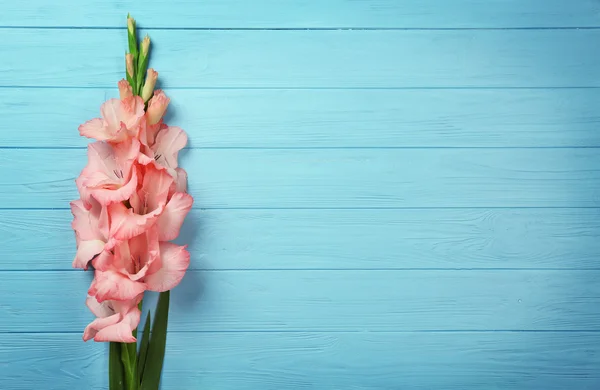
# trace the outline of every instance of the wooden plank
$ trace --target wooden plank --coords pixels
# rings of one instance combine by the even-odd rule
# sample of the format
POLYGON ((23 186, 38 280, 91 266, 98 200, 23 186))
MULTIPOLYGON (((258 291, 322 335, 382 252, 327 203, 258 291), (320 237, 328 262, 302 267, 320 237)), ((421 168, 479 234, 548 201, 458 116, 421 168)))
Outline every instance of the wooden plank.
POLYGON ((65 0, 49 3, 39 0, 21 3, 4 0, 0 3, 0 26, 34 26, 123 27, 126 14, 130 11, 145 27, 211 28, 426 28, 582 27, 599 25, 597 16, 600 11, 598 3, 592 0, 568 2, 557 0, 490 0, 483 2, 475 2, 467 0, 449 0, 441 2, 437 0, 364 0, 360 1, 344 0, 313 1, 299 0, 260 0, 249 2, 242 0, 206 0, 202 1, 176 0, 165 2, 158 0, 145 0, 143 6, 132 0, 109 2, 98 0, 65 0))
MULTIPOLYGON (((162 384, 163 390, 200 389, 271 390, 316 388, 347 389, 418 389, 479 390, 483 388, 501 390, 581 390, 598 388, 600 384, 600 335, 596 333, 502 333, 295 333, 171 333, 168 337, 162 384)), ((107 356, 105 344, 85 344, 75 334, 1 334, 0 339, 0 373, 6 390, 28 390, 38 388, 49 390, 78 389, 102 390, 107 388, 107 356)))
MULTIPOLYGON (((180 163, 189 173, 189 188, 196 201, 196 207, 209 208, 318 208, 445 207, 596 207, 600 205, 600 155, 596 149, 561 149, 268 149, 198 149, 183 151, 180 163)), ((78 197, 74 180, 86 163, 86 150, 24 150, 10 149, 0 153, 0 174, 4 181, 0 189, 0 205, 5 208, 66 208, 69 201, 78 197)))
MULTIPOLYGON (((596 44, 600 39, 600 30, 545 30, 392 31, 370 30, 293 31, 171 30, 152 31, 152 40, 156 42, 151 65, 161 73, 162 87, 210 87, 329 88, 370 87, 398 88, 429 87, 600 87, 600 56, 596 44)), ((125 30, 76 30, 0 29, 0 59, 0 86, 48 86, 113 87, 124 75, 123 53, 126 46, 125 30)))
MULTIPOLYGON (((255 90, 184 90, 169 90, 171 112, 167 118, 169 123, 182 127, 189 132, 190 144, 196 147, 434 147, 468 147, 600 146, 600 133, 597 129, 599 121, 600 89, 539 89, 527 90, 481 89, 437 90, 255 90)), ((106 98, 118 96, 117 88, 103 89, 20 89, 0 89, 0 116, 9 131, 0 132, 0 147, 85 147, 90 140, 78 136, 77 128, 79 124, 99 115, 99 107, 106 98), (38 115, 29 115, 34 110, 38 115)))
MULTIPOLYGON (((532 209, 332 210, 195 210, 188 216, 178 242, 188 244, 192 259, 191 269, 352 269, 503 268, 526 268, 579 269, 600 268, 600 209, 532 209)), ((72 217, 69 210, 0 210, 0 235, 3 239, 3 254, 0 258, 0 270, 69 270, 75 250, 74 236, 71 226, 72 217)))
MULTIPOLYGON (((189 271, 182 283, 173 290, 169 329, 173 331, 419 331, 446 330, 593 330, 600 328, 600 271, 536 270, 507 271, 495 270, 458 271, 450 270, 399 270, 261 271, 189 271)), ((42 271, 12 272, 0 272, 0 296, 4 297, 0 310, 0 332, 81 331, 92 318, 84 303, 92 272, 42 271)))

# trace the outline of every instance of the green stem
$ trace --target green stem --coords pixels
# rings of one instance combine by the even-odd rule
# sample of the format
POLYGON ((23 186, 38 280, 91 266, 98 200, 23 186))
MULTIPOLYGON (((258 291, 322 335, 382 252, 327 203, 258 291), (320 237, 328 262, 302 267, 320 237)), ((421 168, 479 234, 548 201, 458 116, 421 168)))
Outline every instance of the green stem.
POLYGON ((136 369, 137 362, 136 361, 137 358, 136 353, 136 343, 121 343, 121 360, 123 364, 126 387, 127 390, 137 390, 138 388, 136 369))

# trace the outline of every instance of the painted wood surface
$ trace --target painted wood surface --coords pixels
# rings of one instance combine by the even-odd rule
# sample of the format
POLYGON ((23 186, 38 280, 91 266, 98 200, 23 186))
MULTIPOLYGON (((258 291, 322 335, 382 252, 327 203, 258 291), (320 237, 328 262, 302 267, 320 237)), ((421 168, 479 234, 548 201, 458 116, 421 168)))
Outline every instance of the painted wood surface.
MULTIPOLYGON (((355 210, 274 209, 248 210, 218 209, 204 210, 194 209, 188 217, 178 241, 189 246, 192 256, 191 268, 199 270, 356 269, 576 269, 600 269, 600 243, 597 232, 600 227, 600 210, 596 208, 574 209, 555 209, 516 208, 512 209, 437 209, 355 210)), ((69 210, 0 210, 0 233, 5 243, 5 256, 0 257, 0 270, 71 270, 70 261, 75 255, 74 235, 70 225, 72 218, 69 210)))
MULTIPOLYGON (((341 30, 319 31, 295 30, 209 30, 152 30, 152 39, 157 43, 153 50, 152 66, 160 70, 161 87, 170 88, 331 88, 506 87, 600 87, 600 56, 594 44, 600 40, 600 29, 529 29, 525 30, 410 30, 341 30)), ((118 80, 124 77, 123 52, 126 48, 125 30, 80 29, 30 29, 0 28, 0 59, 0 86, 89 87, 114 88, 118 80), (40 66, 38 58, 54 58, 40 66), (15 50, 23 55, 14 56, 15 50)))
MULTIPOLYGON (((195 148, 242 148, 399 147, 585 147, 600 146, 600 133, 597 128, 600 115, 597 109, 600 104, 600 89, 415 89, 411 90, 385 89, 304 90, 300 89, 221 89, 199 90, 169 89, 171 100, 168 116, 169 124, 200 130, 189 132, 190 144, 195 148)), ((99 106, 105 99, 118 96, 116 89, 68 89, 62 92, 70 97, 64 100, 54 99, 56 89, 34 88, 0 88, 0 117, 11 126, 9 131, 0 132, 0 147, 85 147, 90 140, 76 135, 79 124, 100 115, 99 106), (40 115, 30 115, 33 109, 40 115)))
MULTIPOLYGON (((369 149, 335 149, 261 149, 189 150, 181 156, 180 163, 187 169, 189 187, 197 200, 196 207, 205 208, 374 208, 431 207, 597 207, 600 201, 600 168, 597 150, 593 148, 509 149, 369 149)), ((0 154, 0 174, 4 179, 0 192, 4 206, 9 208, 22 207, 63 208, 79 196, 73 182, 86 163, 86 151, 65 149, 9 149, 0 154), (28 164, 32 161, 53 163, 28 164)))
MULTIPOLYGON (((534 333, 524 332, 398 333, 347 332, 337 333, 276 332, 266 333, 171 333, 167 342, 169 353, 166 359, 163 390, 215 388, 238 389, 268 389, 295 388, 392 389, 397 383, 407 388, 426 389, 478 390, 483 387, 491 389, 595 389, 600 383, 598 377, 588 375, 600 366, 600 336, 593 332, 554 332, 534 333)), ((39 387, 50 390, 77 389, 106 390, 106 351, 103 345, 85 345, 76 334, 33 335, 26 338, 4 333, 0 338, 0 372, 8 389, 23 390, 39 387), (12 361, 21 362, 18 369, 8 370, 12 361)))
POLYGON ((100 102, 116 95, 116 82, 123 77, 124 17, 130 11, 154 40, 152 63, 172 101, 168 122, 187 129, 191 145, 181 154, 196 204, 178 240, 191 246, 192 269, 174 292, 163 390, 230 389, 290 389, 579 390, 600 388, 600 197, 599 105, 600 101, 600 3, 596 0, 400 0, 262 0, 144 1, 118 0, 0 1, 0 381, 2 390, 106 389, 107 346, 80 341, 83 328, 91 317, 83 304, 91 274, 70 269, 75 247, 68 202, 76 197, 74 180, 85 164, 86 139, 78 137, 77 125, 99 114, 100 102))
MULTIPOLYGON (((175 331, 344 331, 525 330, 529 331, 566 330, 596 330, 600 325, 597 306, 600 294, 599 271, 543 270, 426 270, 307 270, 237 271, 191 271, 173 293, 169 330, 175 331)), ((36 332, 48 329, 44 319, 52 317, 52 329, 77 332, 93 318, 83 304, 92 274, 72 271, 0 272, 0 292, 5 298, 17 295, 21 299, 7 299, 0 308, 0 332, 36 332), (29 286, 24 291, 20 286, 29 286)))
MULTIPOLYGON (((337 333, 277 332, 177 333, 171 332, 167 341, 168 355, 165 362, 163 390, 198 389, 306 389, 321 388, 358 389, 394 389, 398 383, 404 388, 465 390, 494 389, 596 389, 600 384, 598 375, 590 376, 600 364, 600 335, 595 332, 437 332, 415 333, 391 332, 341 332, 337 333)), ((0 334, 0 370, 5 388, 20 390, 39 388, 51 390, 75 389, 106 390, 106 345, 88 345, 81 342, 78 334, 61 334, 22 336, 12 334, 0 334)))
POLYGON ((23 4, 6 0, 1 0, 0 6, 5 12, 0 15, 0 25, 11 26, 24 26, 122 28, 125 15, 135 9, 135 15, 143 27, 160 28, 342 28, 507 28, 540 27, 599 27, 600 4, 593 0, 580 0, 569 2, 558 0, 488 0, 484 2, 469 0, 304 0, 258 0, 250 2, 243 0, 174 0, 167 2, 159 0, 145 0, 142 6, 134 0, 103 1, 99 0, 63 0, 49 3, 43 0, 33 0, 23 4))

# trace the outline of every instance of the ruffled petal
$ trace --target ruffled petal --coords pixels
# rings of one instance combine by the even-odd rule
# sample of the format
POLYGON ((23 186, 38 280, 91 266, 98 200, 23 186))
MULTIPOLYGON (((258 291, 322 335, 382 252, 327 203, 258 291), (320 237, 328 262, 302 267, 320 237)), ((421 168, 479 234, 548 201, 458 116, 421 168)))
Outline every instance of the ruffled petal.
POLYGON ((127 240, 141 234, 146 231, 155 224, 160 214, 163 212, 164 204, 159 205, 157 208, 146 214, 141 215, 134 212, 133 209, 128 209, 121 203, 114 203, 109 206, 108 207, 111 220, 111 236, 116 240, 127 240))
POLYGON ((99 342, 116 342, 129 343, 136 342, 137 340, 132 333, 134 329, 138 326, 142 312, 135 306, 121 316, 120 320, 118 323, 107 326, 97 332, 94 338, 94 341, 99 342))
POLYGON ((174 240, 179 234, 182 225, 186 216, 192 207, 193 199, 189 194, 177 192, 173 195, 167 204, 162 214, 158 217, 157 224, 160 241, 167 241, 174 240))
POLYGON ((152 148, 154 151, 155 159, 158 163, 166 168, 174 169, 178 167, 178 152, 185 147, 188 139, 186 133, 181 128, 172 126, 164 129, 159 132, 156 138, 156 142, 152 148))
POLYGON ((161 267, 154 272, 150 273, 150 271, 146 274, 145 280, 148 289, 154 291, 161 292, 169 290, 179 284, 189 266, 190 260, 190 255, 185 246, 181 246, 168 242, 160 242, 160 253, 161 267))
POLYGON ((145 291, 146 287, 144 283, 133 281, 123 274, 114 270, 100 271, 96 270, 95 274, 95 278, 90 287, 88 294, 95 297, 98 302, 102 302, 108 300, 113 300, 122 301, 134 299, 137 296, 145 291))
POLYGON ((90 120, 79 126, 78 130, 79 130, 80 135, 89 138, 95 139, 99 141, 103 141, 111 139, 114 135, 110 133, 108 129, 105 126, 105 122, 100 118, 95 118, 90 120))
POLYGON ((87 270, 89 262, 96 256, 102 252, 105 246, 105 242, 100 240, 92 240, 86 241, 80 240, 74 260, 72 264, 73 268, 78 268, 82 269, 87 270))

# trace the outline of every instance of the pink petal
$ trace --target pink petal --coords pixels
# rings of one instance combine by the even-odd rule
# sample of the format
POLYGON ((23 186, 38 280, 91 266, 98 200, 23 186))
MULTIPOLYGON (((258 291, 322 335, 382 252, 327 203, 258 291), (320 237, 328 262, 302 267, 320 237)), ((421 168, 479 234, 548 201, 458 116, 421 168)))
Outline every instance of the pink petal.
POLYGON ((108 302, 99 303, 96 298, 88 295, 86 301, 86 305, 95 316, 100 318, 107 317, 111 316, 115 312, 109 308, 108 302))
POLYGON ((179 235, 180 229, 186 216, 192 207, 193 199, 189 194, 177 192, 173 195, 167 204, 162 214, 158 217, 157 224, 159 235, 159 241, 167 241, 174 240, 179 235))
POLYGON ((72 264, 73 268, 78 268, 82 269, 87 270, 89 262, 97 255, 103 251, 106 242, 99 240, 90 240, 88 241, 80 241, 77 250, 75 258, 72 264))
POLYGON ((138 267, 139 271, 134 275, 129 276, 133 280, 139 280, 143 278, 151 268, 155 262, 160 262, 160 250, 158 238, 158 231, 155 225, 145 233, 137 236, 129 240, 129 247, 132 258, 139 260, 138 267))
POLYGON ((175 171, 176 171, 175 184, 175 192, 187 192, 187 172, 182 168, 176 168, 175 171))
POLYGON ((83 200, 77 200, 70 203, 71 208, 71 212, 74 218, 72 223, 72 227, 77 234, 79 239, 84 240, 103 240, 105 239, 99 227, 99 224, 102 211, 102 207, 91 198, 92 202, 89 209, 85 207, 83 200))
POLYGON ((130 280, 126 275, 112 270, 104 271, 100 271, 96 270, 95 274, 95 278, 90 287, 88 294, 95 297, 98 302, 102 302, 106 300, 115 300, 122 301, 134 299, 137 296, 146 290, 146 284, 130 280))
POLYGON ((155 224, 159 216, 163 212, 164 204, 160 205, 149 213, 141 215, 134 213, 134 209, 128 209, 121 203, 114 203, 109 206, 108 207, 111 220, 111 236, 118 240, 127 240, 139 235, 148 230, 151 226, 155 224))
POLYGON ((173 179, 169 174, 153 165, 149 165, 145 167, 145 171, 142 186, 138 192, 145 206, 145 209, 135 210, 136 212, 141 214, 146 213, 162 205, 166 204, 170 186, 172 185, 173 179))
POLYGON ((121 202, 127 200, 135 191, 137 187, 137 169, 133 168, 131 171, 131 176, 125 185, 117 189, 113 189, 93 188, 89 190, 90 195, 97 199, 102 205, 107 205, 116 202, 121 202))
POLYGON ((154 152, 157 162, 166 168, 174 169, 178 167, 178 162, 177 160, 179 151, 184 148, 187 143, 187 135, 180 127, 168 127, 159 132, 156 138, 156 143, 152 148, 154 152))
POLYGON ((190 260, 190 255, 185 246, 179 246, 169 242, 161 242, 160 247, 161 267, 153 273, 149 272, 146 276, 145 281, 149 290, 160 292, 169 290, 176 286, 180 282, 189 266, 190 260))
POLYGON ((79 126, 78 130, 79 130, 81 136, 94 139, 101 141, 109 140, 115 137, 115 134, 112 134, 105 126, 105 122, 100 118, 95 118, 90 120, 79 126))
POLYGON ((137 342, 136 338, 132 334, 133 330, 138 326, 140 319, 141 313, 136 305, 124 314, 121 317, 118 323, 105 327, 96 333, 93 341, 100 342, 117 342, 128 343, 137 342))
POLYGON ((96 142, 88 145, 88 163, 81 173, 76 182, 87 208, 90 201, 89 197, 93 196, 103 205, 128 199, 137 187, 137 172, 134 165, 138 155, 140 146, 139 141, 134 139, 116 144, 109 144, 105 142, 96 142))
POLYGON ((98 332, 107 327, 118 323, 120 319, 120 314, 114 314, 110 316, 102 318, 98 318, 93 321, 85 328, 83 338, 84 341, 88 341, 96 336, 98 332))

